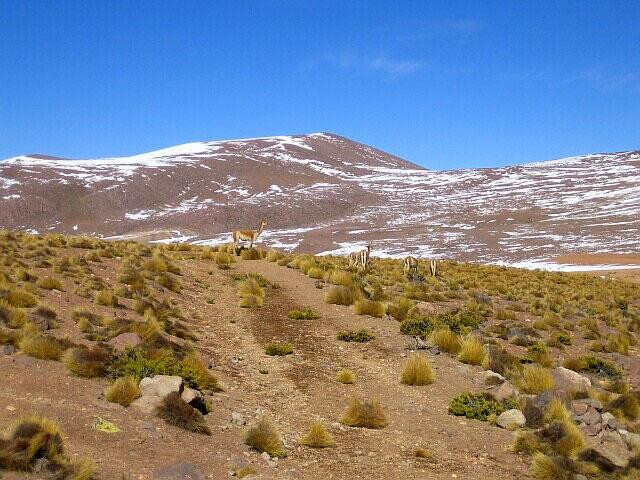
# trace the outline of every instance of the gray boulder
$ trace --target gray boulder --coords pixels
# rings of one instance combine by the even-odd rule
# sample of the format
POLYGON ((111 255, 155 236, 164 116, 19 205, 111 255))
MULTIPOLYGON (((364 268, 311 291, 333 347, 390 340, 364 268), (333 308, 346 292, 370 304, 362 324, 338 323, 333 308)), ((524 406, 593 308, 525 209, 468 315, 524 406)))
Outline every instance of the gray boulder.
POLYGON ((494 372, 490 370, 480 372, 480 374, 484 384, 493 386, 495 385, 499 385, 505 382, 506 378, 498 373, 494 372))
POLYGON ((539 427, 543 425, 544 421, 544 416, 552 400, 556 398, 561 400, 568 408, 571 404, 571 399, 567 392, 560 390, 549 390, 538 395, 527 398, 524 407, 523 412, 526 418, 526 424, 530 427, 539 427))
POLYGON ((131 402, 130 406, 138 409, 146 414, 152 414, 157 406, 159 406, 163 398, 159 396, 153 395, 144 395, 131 402))
POLYGON ((628 447, 630 449, 640 449, 640 435, 626 431, 628 430, 621 429, 617 431, 628 447))
POLYGON ((632 453, 628 448, 620 433, 613 431, 603 431, 600 443, 586 450, 581 453, 581 458, 585 460, 593 461, 605 470, 612 471, 616 469, 624 469, 629 463, 632 453))
POLYGON ((516 427, 521 427, 525 425, 526 419, 524 415, 520 410, 516 409, 511 409, 504 412, 499 415, 496 422, 498 426, 506 429, 510 429, 516 427))
POLYGON ((511 397, 517 397, 519 394, 518 390, 508 381, 505 380, 503 383, 495 387, 491 388, 487 391, 494 397, 496 401, 501 402, 501 401, 511 397))
POLYGON ((153 377, 146 377, 141 380, 139 386, 142 396, 157 396, 163 398, 173 392, 180 394, 182 390, 183 382, 182 378, 178 376, 157 375, 153 377))
POLYGON ((586 392, 591 386, 591 381, 586 377, 578 373, 563 367, 557 367, 552 371, 555 385, 555 388, 569 392, 586 392))

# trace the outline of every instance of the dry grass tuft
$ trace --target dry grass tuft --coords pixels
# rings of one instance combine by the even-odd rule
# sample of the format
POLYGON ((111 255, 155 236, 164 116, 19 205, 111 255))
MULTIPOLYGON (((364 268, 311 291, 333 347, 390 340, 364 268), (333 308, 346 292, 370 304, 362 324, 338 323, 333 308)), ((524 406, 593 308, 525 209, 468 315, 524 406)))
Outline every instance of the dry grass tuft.
POLYGON ((537 394, 553 388, 554 384, 553 377, 551 371, 539 365, 526 365, 519 373, 514 376, 513 381, 522 392, 532 394, 537 394))
POLYGON ((341 369, 338 373, 336 377, 336 381, 343 384, 353 384, 355 381, 355 375, 351 370, 347 369, 341 369))
POLYGON ((424 356, 417 354, 412 354, 407 361, 401 376, 401 383, 408 385, 412 385, 416 386, 421 385, 427 385, 434 382, 434 375, 430 364, 424 356))
POLYGON ((265 346, 265 354, 272 356, 283 356, 288 355, 293 353, 293 348, 291 344, 285 343, 271 343, 265 346))
POLYGON ((574 463, 572 460, 558 456, 551 457, 539 452, 534 454, 531 469, 531 473, 536 480, 572 480, 575 478, 574 467, 574 463))
POLYGON ((128 376, 116 379, 116 381, 105 390, 105 397, 109 402, 116 403, 126 407, 134 400, 140 396, 140 392, 138 382, 134 377, 128 376))
POLYGON ((374 317, 381 318, 384 314, 384 305, 380 302, 366 299, 362 299, 355 302, 355 313, 359 315, 369 315, 374 317))
POLYGON ((325 302, 331 304, 343 305, 347 306, 353 304, 354 300, 354 297, 351 289, 345 286, 339 285, 335 285, 330 287, 325 295, 325 302))
POLYGON ((285 455, 285 451, 283 443, 279 433, 271 421, 263 416, 255 425, 249 428, 245 435, 245 443, 259 452, 265 452, 273 457, 281 457, 285 455))
POLYGON ((550 403, 544 415, 544 419, 545 423, 550 423, 554 421, 559 421, 565 423, 571 423, 571 414, 568 410, 563 402, 558 398, 554 397, 550 403))
POLYGON ((324 448, 334 445, 334 440, 323 424, 320 421, 312 423, 308 431, 301 441, 303 445, 314 448, 324 448))
POLYGON ((462 342, 459 336, 457 335, 448 328, 441 328, 433 331, 429 339, 442 351, 453 354, 458 354, 462 347, 462 342))
POLYGON ((369 428, 370 429, 380 429, 386 427, 389 422, 378 399, 361 401, 357 396, 354 396, 351 401, 340 420, 341 423, 348 426, 369 428))
POLYGON ((47 360, 59 360, 67 347, 63 342, 53 337, 41 335, 41 334, 27 330, 27 332, 23 334, 18 344, 18 348, 24 353, 35 358, 47 360))
POLYGON ((85 347, 79 347, 68 349, 62 357, 62 360, 69 370, 76 375, 89 378, 101 376, 105 374, 105 369, 112 357, 108 351, 97 346, 90 349, 85 347))
POLYGON ((202 414, 183 400, 178 393, 172 392, 165 397, 160 405, 156 409, 156 415, 167 423, 192 432, 201 434, 210 435, 211 431, 206 423, 202 414))
POLYGON ((462 340, 460 351, 457 359, 463 363, 474 365, 481 365, 485 360, 487 356, 486 350, 482 344, 477 338, 469 336, 462 340))
POLYGON ((62 291, 64 290, 63 285, 61 281, 55 278, 51 277, 42 277, 37 280, 36 285, 40 288, 48 290, 57 290, 62 291))

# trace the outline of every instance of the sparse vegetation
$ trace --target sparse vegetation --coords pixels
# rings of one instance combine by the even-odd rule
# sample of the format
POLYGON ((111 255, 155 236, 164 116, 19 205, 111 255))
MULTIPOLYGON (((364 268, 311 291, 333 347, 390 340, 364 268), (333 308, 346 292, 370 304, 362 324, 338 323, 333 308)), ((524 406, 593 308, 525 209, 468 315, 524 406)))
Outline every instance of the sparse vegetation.
POLYGON ((90 349, 85 347, 77 347, 68 349, 62 357, 62 360, 69 370, 76 375, 84 377, 96 377, 104 375, 106 367, 111 359, 111 354, 106 350, 100 347, 96 346, 90 349))
POLYGON ((355 376, 353 372, 351 370, 347 369, 341 369, 337 375, 336 377, 336 381, 343 384, 353 384, 355 381, 355 376))
POLYGON ((375 317, 381 318, 384 314, 384 307, 381 302, 364 299, 362 299, 355 302, 355 313, 359 315, 369 315, 375 317))
POLYGON ((307 320, 311 320, 320 318, 320 315, 311 308, 307 308, 305 309, 297 309, 289 310, 288 315, 289 318, 294 319, 307 320))
POLYGON ((462 342, 459 336, 454 333, 447 327, 433 331, 430 337, 431 340, 441 351, 453 354, 458 354, 462 347, 462 342))
POLYGON ((334 285, 329 288, 325 296, 325 302, 331 304, 343 305, 348 306, 354 303, 354 297, 351 289, 345 286, 338 285, 334 285))
POLYGON ((462 340, 460 351, 457 358, 463 363, 474 365, 480 365, 486 360, 487 353, 481 342, 476 337, 468 337, 462 340))
POLYGON ((514 400, 509 398, 499 402, 492 398, 489 394, 481 393, 477 394, 469 393, 463 393, 453 398, 449 404, 448 411, 449 415, 464 416, 471 419, 477 419, 483 421, 487 421, 492 414, 497 416, 509 409, 518 408, 518 403, 514 400))
POLYGON ((287 343, 271 343, 265 346, 265 353, 270 356, 284 356, 289 355, 293 353, 293 346, 287 343))

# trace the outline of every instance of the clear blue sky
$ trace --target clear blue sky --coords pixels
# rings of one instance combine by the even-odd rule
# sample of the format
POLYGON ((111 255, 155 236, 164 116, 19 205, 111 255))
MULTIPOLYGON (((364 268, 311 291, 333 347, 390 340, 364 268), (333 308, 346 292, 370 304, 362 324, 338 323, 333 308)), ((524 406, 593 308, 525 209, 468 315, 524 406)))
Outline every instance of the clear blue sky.
POLYGON ((640 2, 559 2, 313 1, 217 1, 213 2, 71 1, 0 1, 0 158, 36 152, 75 158, 128 155, 190 141, 326 131, 337 133, 377 147, 430 168, 502 165, 600 151, 640 149, 640 2))

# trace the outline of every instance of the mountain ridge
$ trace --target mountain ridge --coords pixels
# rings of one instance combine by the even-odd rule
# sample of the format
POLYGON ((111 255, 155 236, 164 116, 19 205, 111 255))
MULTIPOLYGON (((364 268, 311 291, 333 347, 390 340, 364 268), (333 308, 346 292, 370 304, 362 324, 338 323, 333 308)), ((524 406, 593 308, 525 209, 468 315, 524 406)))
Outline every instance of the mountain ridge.
POLYGON ((335 134, 321 132, 305 135, 288 135, 206 142, 192 142, 125 157, 73 160, 41 155, 12 157, 0 163, 0 226, 46 232, 70 232, 109 237, 132 236, 151 231, 155 241, 185 240, 213 244, 229 240, 230 229, 255 226, 265 217, 270 223, 260 239, 264 244, 281 249, 343 254, 371 243, 378 256, 419 255, 505 263, 545 261, 553 255, 576 253, 634 253, 640 246, 637 234, 640 221, 635 218, 640 210, 640 155, 637 151, 584 155, 504 167, 451 170, 430 170, 380 150, 335 134))

